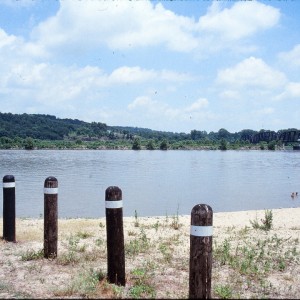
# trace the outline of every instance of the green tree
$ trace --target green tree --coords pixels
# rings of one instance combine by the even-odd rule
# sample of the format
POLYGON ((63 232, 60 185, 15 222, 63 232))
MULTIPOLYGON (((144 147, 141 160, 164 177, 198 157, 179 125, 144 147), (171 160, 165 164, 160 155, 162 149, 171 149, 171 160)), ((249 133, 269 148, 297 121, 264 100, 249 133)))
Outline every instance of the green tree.
POLYGON ((270 141, 267 146, 268 148, 268 150, 275 150, 276 143, 273 139, 273 141, 270 141))
POLYGON ((218 139, 228 139, 230 136, 231 135, 226 129, 222 128, 218 131, 218 139))
POLYGON ((220 143, 219 149, 222 150, 227 150, 227 143, 225 139, 222 139, 220 143))
POLYGON ((154 150, 155 149, 154 146, 153 140, 149 140, 146 146, 146 149, 149 150, 154 150))
POLYGON ((265 143, 264 142, 260 142, 259 144, 260 150, 264 150, 265 148, 265 143))
POLYGON ((132 150, 141 150, 141 143, 139 138, 135 138, 132 145, 132 150))
POLYGON ((26 150, 30 150, 34 149, 34 141, 31 137, 27 137, 25 140, 25 142, 24 146, 26 150))
POLYGON ((164 139, 160 144, 160 150, 167 150, 168 148, 168 142, 164 139))

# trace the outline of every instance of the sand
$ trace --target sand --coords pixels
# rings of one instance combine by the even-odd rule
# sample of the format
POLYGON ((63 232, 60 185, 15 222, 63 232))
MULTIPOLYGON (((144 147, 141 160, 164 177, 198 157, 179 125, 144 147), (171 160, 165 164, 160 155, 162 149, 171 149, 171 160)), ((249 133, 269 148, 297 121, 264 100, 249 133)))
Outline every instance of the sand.
MULTIPOLYGON (((20 218, 16 220, 16 244, 0 240, 0 298, 188 298, 189 278, 190 216, 179 216, 159 217, 124 217, 125 256, 126 260, 126 287, 121 287, 110 284, 106 281, 107 263, 106 240, 106 218, 92 219, 59 219, 58 255, 56 259, 43 259, 43 219, 25 219, 20 218)), ((266 211, 249 211, 218 213, 213 214, 213 232, 214 254, 212 274, 212 298, 300 298, 300 208, 270 210, 273 216, 272 229, 268 231, 254 229, 250 221, 256 220, 262 226, 266 211), (229 258, 225 256, 227 250, 232 254, 229 258)), ((3 219, 0 219, 0 235, 2 236, 3 219)))

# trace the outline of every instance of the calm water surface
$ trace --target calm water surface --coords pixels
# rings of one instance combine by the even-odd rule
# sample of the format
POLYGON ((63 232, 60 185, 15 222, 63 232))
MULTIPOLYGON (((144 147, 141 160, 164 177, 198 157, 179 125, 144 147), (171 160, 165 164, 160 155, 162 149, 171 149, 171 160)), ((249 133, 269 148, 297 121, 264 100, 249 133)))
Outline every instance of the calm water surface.
MULTIPOLYGON (((43 213, 43 188, 45 179, 49 176, 56 176, 59 189, 58 195, 59 217, 105 217, 105 189, 110 186, 117 186, 122 189, 124 207, 123 211, 125 216, 134 216, 135 209, 139 216, 150 216, 184 214, 190 214, 192 207, 197 204, 202 203, 210 205, 215 212, 296 207, 300 207, 300 196, 294 199, 290 196, 292 192, 300 191, 300 152, 296 151, 176 151, 89 150, 35 150, 31 151, 13 150, 0 150, 0 171, 1 179, 6 175, 14 175, 16 182, 16 212, 18 217, 40 217, 43 213)), ((0 215, 2 216, 3 195, 1 191, 0 202, 0 215)))

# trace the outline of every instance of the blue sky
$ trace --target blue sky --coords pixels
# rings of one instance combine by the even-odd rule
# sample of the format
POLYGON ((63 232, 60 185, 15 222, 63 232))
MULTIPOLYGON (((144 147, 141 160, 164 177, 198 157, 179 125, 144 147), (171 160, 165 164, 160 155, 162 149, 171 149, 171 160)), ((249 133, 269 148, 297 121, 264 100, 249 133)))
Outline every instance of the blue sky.
POLYGON ((247 129, 259 130, 266 129, 275 130, 299 127, 300 109, 300 1, 225 1, 189 1, 179 0, 175 1, 77 0, 0 0, 0 112, 50 114, 62 118, 75 118, 89 122, 102 122, 108 125, 133 126, 173 132, 189 132, 194 129, 210 132, 224 128, 231 132, 247 129))

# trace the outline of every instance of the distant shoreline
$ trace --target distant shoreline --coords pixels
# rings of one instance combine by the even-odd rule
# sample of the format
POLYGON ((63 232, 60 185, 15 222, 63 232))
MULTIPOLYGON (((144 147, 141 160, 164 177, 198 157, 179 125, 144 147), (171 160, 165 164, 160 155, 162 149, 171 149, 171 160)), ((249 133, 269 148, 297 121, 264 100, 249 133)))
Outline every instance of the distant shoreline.
POLYGON ((121 150, 142 151, 172 151, 199 150, 214 151, 218 150, 223 151, 244 151, 251 150, 258 151, 256 150, 263 151, 295 151, 291 148, 286 149, 284 148, 276 149, 274 150, 262 149, 258 146, 245 147, 241 147, 237 149, 230 149, 222 150, 217 148, 213 148, 209 146, 192 147, 188 147, 175 149, 172 148, 164 150, 159 149, 155 149, 151 150, 142 148, 143 149, 136 150, 129 147, 115 146, 117 147, 103 147, 93 148, 83 147, 65 148, 55 147, 57 148, 52 147, 46 148, 35 148, 31 149, 19 148, 0 148, 0 150, 23 150, 30 151, 35 150, 33 151, 40 150, 96 150, 94 151, 101 150, 121 150))

